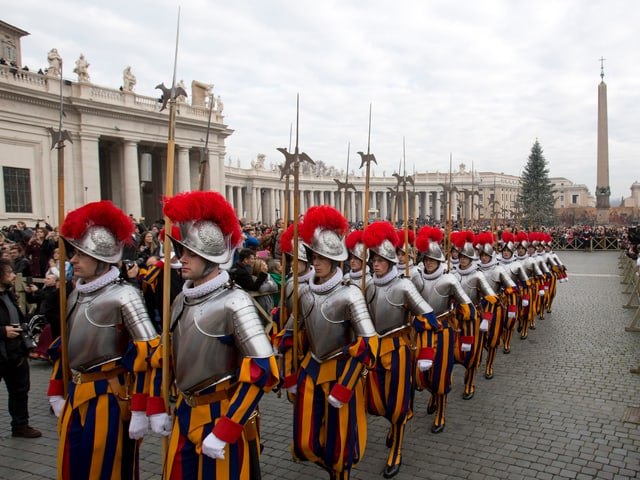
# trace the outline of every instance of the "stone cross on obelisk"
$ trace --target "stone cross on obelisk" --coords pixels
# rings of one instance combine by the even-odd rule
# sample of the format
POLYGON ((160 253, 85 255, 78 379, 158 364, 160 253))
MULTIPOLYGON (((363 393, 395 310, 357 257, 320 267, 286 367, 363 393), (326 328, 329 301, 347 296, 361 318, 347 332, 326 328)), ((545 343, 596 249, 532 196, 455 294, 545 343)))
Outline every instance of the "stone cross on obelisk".
POLYGON ((609 174, 608 128, 607 107, 607 92, 606 85, 604 81, 604 57, 599 59, 601 66, 601 81, 598 87, 598 112, 597 135, 597 168, 596 191, 597 224, 609 224, 610 195, 609 174))

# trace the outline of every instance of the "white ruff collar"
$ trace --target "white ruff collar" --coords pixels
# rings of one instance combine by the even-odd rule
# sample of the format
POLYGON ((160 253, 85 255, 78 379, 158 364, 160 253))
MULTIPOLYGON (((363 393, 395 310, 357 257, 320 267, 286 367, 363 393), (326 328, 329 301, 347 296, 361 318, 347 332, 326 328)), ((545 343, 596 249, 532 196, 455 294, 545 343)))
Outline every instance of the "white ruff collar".
POLYGON ((310 271, 307 273, 299 276, 298 279, 299 282, 306 282, 310 283, 313 278, 315 274, 315 271, 313 267, 310 267, 310 271))
POLYGON ((193 280, 188 280, 184 283, 182 291, 185 297, 190 299, 193 298, 198 298, 212 292, 227 283, 229 279, 229 275, 228 272, 223 270, 216 277, 196 287, 193 287, 193 280))
POLYGON ((111 265, 111 268, 104 274, 91 282, 85 283, 83 279, 78 279, 76 283, 76 290, 80 293, 91 293, 96 291, 104 287, 118 279, 120 273, 117 267, 111 265))
POLYGON ((309 282, 310 290, 315 293, 320 294, 328 292, 332 289, 337 285, 341 283, 343 276, 342 270, 338 267, 332 278, 331 278, 322 284, 315 284, 313 281, 309 282))
POLYGON ((428 274, 424 271, 422 271, 422 275, 424 279, 429 280, 437 278, 441 276, 444 272, 444 264, 442 263, 441 262, 437 269, 433 273, 429 274, 428 274))
POLYGON ((465 276, 477 271, 477 266, 475 266, 473 261, 469 267, 469 268, 463 270, 459 266, 456 270, 456 272, 460 274, 461 276, 465 276))
POLYGON ((478 263, 478 267, 479 266, 481 270, 487 270, 493 267, 497 264, 497 262, 495 258, 492 258, 489 262, 485 263, 478 263))
MULTIPOLYGON (((361 279, 362 277, 363 270, 361 268, 360 270, 356 272, 352 271, 349 272, 349 275, 351 279, 361 279)), ((366 267, 366 272, 367 274, 371 272, 370 271, 368 264, 366 267)))
POLYGON ((500 263, 507 264, 511 263, 516 260, 516 256, 514 255, 512 255, 509 259, 505 259, 505 258, 501 256, 500 259, 500 263))
POLYGON ((374 274, 373 279, 374 285, 379 286, 385 285, 398 276, 398 271, 396 266, 394 265, 387 274, 386 274, 382 277, 378 277, 374 274))

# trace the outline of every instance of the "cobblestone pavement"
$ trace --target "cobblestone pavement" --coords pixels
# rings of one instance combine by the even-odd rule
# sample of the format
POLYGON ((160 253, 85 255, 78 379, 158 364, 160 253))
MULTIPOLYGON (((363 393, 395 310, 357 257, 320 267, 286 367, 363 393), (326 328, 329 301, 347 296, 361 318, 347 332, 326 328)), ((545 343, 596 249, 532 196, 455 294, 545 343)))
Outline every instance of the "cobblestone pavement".
MULTIPOLYGON (((592 479, 640 479, 640 429, 638 424, 622 421, 627 408, 640 406, 640 375, 628 373, 640 360, 640 333, 624 332, 634 312, 621 308, 627 299, 623 292, 617 252, 560 252, 561 259, 569 266, 570 282, 559 285, 553 310, 524 341, 514 338, 511 355, 497 354, 494 379, 486 380, 479 369, 476 396, 468 401, 462 400, 463 370, 459 365, 454 368, 454 388, 448 398, 446 430, 436 436, 429 431, 433 418, 426 414, 427 392, 417 392, 415 400, 415 414, 407 429, 403 452, 403 465, 397 479, 592 479)), ((15 439, 11 437, 6 402, 6 390, 0 386, 0 425, 4 425, 0 438, 0 480, 56 479, 57 432, 55 418, 49 412, 46 389, 50 366, 32 362, 32 389, 30 398, 31 424, 44 432, 41 439, 15 439)), ((326 474, 315 465, 294 463, 289 452, 292 412, 287 400, 270 393, 261 401, 264 451, 261 457, 263 480, 326 478, 326 474)), ((370 417, 367 451, 361 462, 352 472, 352 479, 381 479, 387 453, 384 441, 388 426, 384 419, 370 417)), ((151 436, 144 442, 141 459, 142 479, 159 479, 162 470, 160 440, 151 436)))

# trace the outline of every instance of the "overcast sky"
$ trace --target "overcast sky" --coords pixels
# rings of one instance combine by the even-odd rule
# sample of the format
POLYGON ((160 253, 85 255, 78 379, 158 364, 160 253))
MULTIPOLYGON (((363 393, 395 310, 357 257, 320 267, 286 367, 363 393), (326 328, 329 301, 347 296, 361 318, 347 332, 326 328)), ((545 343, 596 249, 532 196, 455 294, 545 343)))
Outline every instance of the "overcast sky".
POLYGON ((89 62, 92 83, 117 89, 122 83, 122 70, 129 64, 137 78, 136 93, 157 96, 156 83, 170 84, 172 78, 178 6, 181 10, 177 79, 190 86, 192 79, 214 84, 214 94, 222 97, 226 124, 235 131, 227 142, 227 155, 246 168, 259 152, 266 154, 266 165, 284 161, 276 147, 288 147, 292 122, 295 130, 296 93, 300 95, 299 148, 314 159, 345 169, 350 142, 350 169, 360 167, 355 151, 367 149, 369 108, 372 104, 371 151, 378 159, 377 176, 397 170, 403 157, 403 136, 407 171, 448 171, 451 152, 455 171, 461 162, 478 170, 520 174, 537 137, 549 164, 550 176, 563 176, 596 192, 597 89, 600 82, 600 57, 604 57, 604 80, 607 84, 611 201, 630 195, 630 184, 640 180, 640 36, 640 2, 633 0, 443 1, 333 0, 211 0, 155 1, 19 0, 2 6, 2 20, 31 33, 23 39, 23 63, 34 69, 47 66, 46 53, 55 46, 65 61, 65 78, 75 79, 72 69, 81 52, 89 62))

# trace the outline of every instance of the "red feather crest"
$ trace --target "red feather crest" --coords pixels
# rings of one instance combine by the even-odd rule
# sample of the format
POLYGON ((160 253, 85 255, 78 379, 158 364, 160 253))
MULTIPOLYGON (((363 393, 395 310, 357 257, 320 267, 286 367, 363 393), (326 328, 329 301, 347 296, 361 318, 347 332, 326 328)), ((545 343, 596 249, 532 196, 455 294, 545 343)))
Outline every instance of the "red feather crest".
POLYGON ((456 233, 458 234, 454 237, 452 232, 451 241, 458 250, 462 249, 466 242, 473 242, 473 236, 474 238, 473 232, 469 231, 462 231, 456 233))
POLYGON ((396 232, 391 223, 383 221, 372 222, 364 231, 363 241, 367 248, 374 248, 379 246, 385 239, 390 241, 395 246, 398 240, 396 232))
POLYGON ((513 233, 509 232, 503 232, 501 238, 504 243, 513 242, 515 241, 515 237, 514 237, 513 233))
POLYGON ((217 192, 209 191, 193 191, 178 194, 170 198, 164 198, 164 205, 163 212, 174 222, 180 223, 189 221, 208 220, 216 223, 224 235, 231 235, 231 245, 238 245, 241 240, 241 232, 240 225, 232 206, 222 195, 217 192))
POLYGON ((132 235, 135 228, 130 217, 110 202, 111 201, 103 201, 90 203, 68 213, 60 230, 62 236, 71 239, 79 239, 90 226, 102 226, 110 230, 115 236, 117 240, 129 244, 133 242, 132 235))
POLYGON ((282 234, 280 238, 280 247, 282 252, 289 254, 291 254, 293 250, 293 244, 294 226, 292 223, 282 234))
POLYGON ((528 237, 526 233, 526 232, 521 231, 517 233, 516 237, 516 241, 520 243, 523 241, 528 241, 528 237))
POLYGON ((355 230, 352 232, 346 237, 345 242, 346 246, 348 250, 352 250, 358 243, 362 243, 363 231, 361 230, 355 230))
MULTIPOLYGON (((398 248, 404 249, 405 230, 403 229, 397 229, 396 232, 398 239, 396 246, 398 248)), ((415 235, 413 231, 411 230, 407 230, 408 234, 408 243, 411 247, 414 244, 415 240, 415 235)))
POLYGON ((434 227, 425 226, 419 231, 415 241, 416 248, 420 251, 424 251, 428 250, 430 240, 439 244, 443 239, 443 233, 440 228, 434 227))
POLYGON ((302 225, 298 227, 298 232, 303 241, 309 244, 313 241, 314 232, 318 228, 335 231, 338 235, 343 236, 347 233, 349 225, 347 221, 337 209, 327 205, 310 207, 304 216, 304 221, 302 225))
MULTIPOLYGON (((181 240, 181 233, 179 227, 176 225, 172 225, 171 234, 171 236, 175 239, 179 241, 181 240)), ((159 232, 158 237, 161 242, 163 242, 165 238, 165 230, 163 227, 159 232)))

